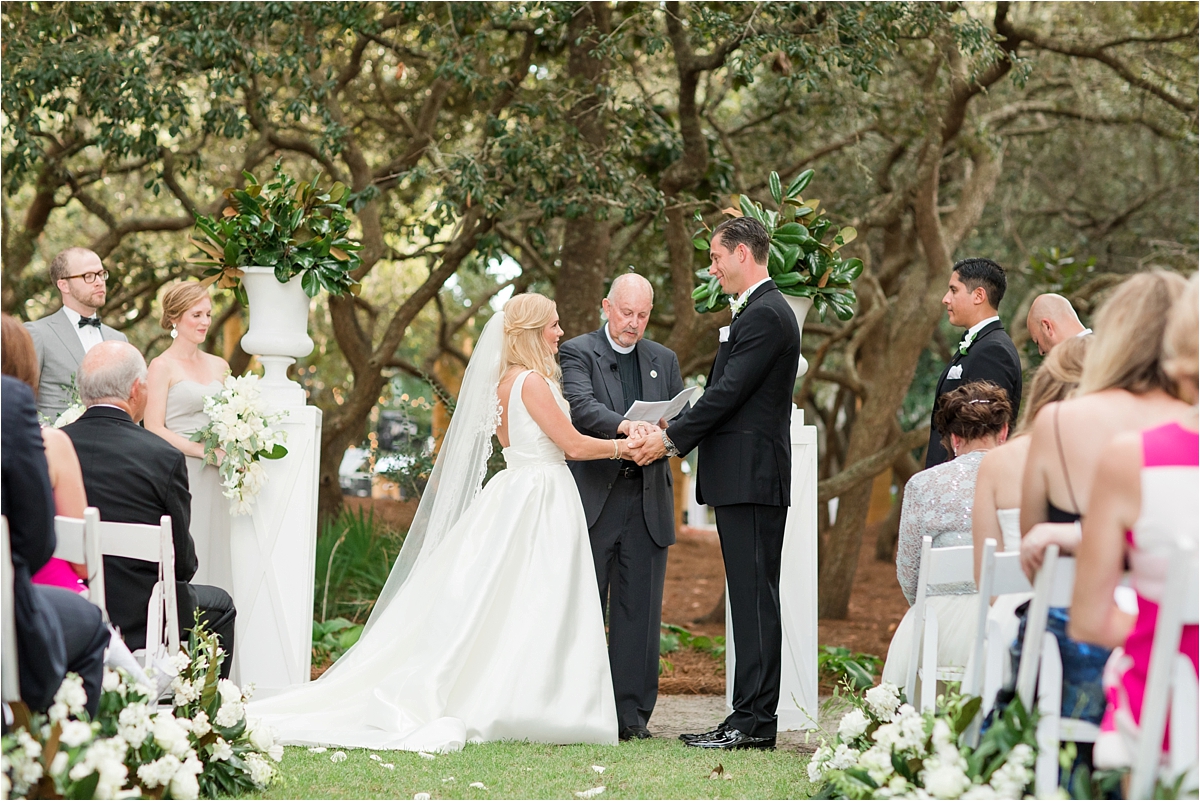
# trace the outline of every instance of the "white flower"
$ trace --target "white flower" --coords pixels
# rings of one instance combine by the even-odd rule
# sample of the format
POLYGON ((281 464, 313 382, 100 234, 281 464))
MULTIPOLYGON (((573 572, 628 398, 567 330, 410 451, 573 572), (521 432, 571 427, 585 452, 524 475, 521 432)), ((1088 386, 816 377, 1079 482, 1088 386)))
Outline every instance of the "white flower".
POLYGON ((866 702, 876 716, 886 721, 890 720, 899 705, 899 691, 896 686, 888 682, 884 682, 879 685, 868 690, 865 694, 866 702))
POLYGON ((416 793, 413 797, 414 801, 430 801, 431 797, 430 793, 424 792, 416 793))
POLYGON ((120 675, 114 671, 106 667, 104 670, 102 682, 102 690, 106 692, 119 692, 122 685, 122 681, 120 675))
POLYGON ((98 782, 92 797, 100 799, 115 798, 124 786, 128 775, 128 770, 124 763, 127 747, 125 741, 119 737, 97 739, 88 749, 84 759, 71 769, 69 777, 72 781, 79 781, 94 773, 98 773, 98 782))
POLYGON ((69 760, 68 754, 64 751, 59 751, 52 760, 49 772, 53 776, 60 776, 67 768, 69 760))
POLYGON ((170 789, 172 797, 176 799, 197 799, 199 795, 198 775, 203 772, 203 765, 193 754, 178 768, 170 780, 170 789))
POLYGON ((223 728, 228 728, 237 724, 244 716, 244 706, 239 702, 226 701, 221 704, 214 721, 216 726, 223 728))
POLYGON ((827 746, 823 745, 818 748, 809 761, 807 768, 808 775, 811 782, 818 782, 823 776, 828 769, 827 764, 832 755, 832 750, 827 746))
POLYGON ((55 428, 61 428, 76 421, 86 410, 81 404, 72 404, 65 409, 54 421, 52 425, 55 428))
POLYGON ((84 711, 87 701, 87 695, 83 685, 83 679, 75 673, 67 673, 54 697, 55 704, 64 704, 72 715, 79 715, 84 711))
POLYGON ((64 703, 53 703, 47 711, 49 721, 53 723, 65 720, 69 717, 69 709, 64 703))
POLYGON ((346 752, 338 750, 333 753, 330 757, 331 762, 336 763, 344 762, 347 758, 346 752))
POLYGON ((243 757, 249 771, 251 780, 257 787, 264 788, 271 782, 275 774, 275 770, 271 764, 256 753, 250 752, 243 757))
POLYGON ((257 718, 249 718, 247 724, 247 735, 251 745, 260 752, 269 752, 271 748, 275 745, 275 731, 269 726, 265 725, 257 718))
POLYGON ((925 788, 932 797, 942 799, 956 799, 962 796, 971 783, 964 771, 959 765, 952 761, 943 761, 937 757, 926 760, 925 767, 921 774, 925 788))
POLYGON ((150 717, 146 705, 140 702, 131 704, 120 711, 118 718, 118 735, 135 748, 140 747, 150 731, 150 717))
POLYGON ((867 771, 873 781, 881 785, 889 781, 894 772, 890 749, 877 744, 863 753, 858 762, 859 766, 867 771))
POLYGON ((176 674, 180 673, 190 666, 191 662, 191 656, 186 652, 181 650, 170 657, 169 662, 176 672, 176 674))
POLYGON ((210 746, 210 754, 213 761, 224 761, 229 759, 232 755, 232 747, 226 740, 219 736, 215 740, 210 746))
POLYGON ((855 708, 841 718, 838 729, 838 734, 843 740, 850 741, 862 735, 870 725, 871 721, 861 709, 855 708))
MULTIPOLYGON (((962 797, 964 799, 974 799, 980 801, 988 801, 1001 798, 990 785, 976 785, 971 786, 962 797)), ((1011 797, 1016 798, 1021 796, 1017 795, 1011 797)))
POLYGON ((60 742, 70 748, 78 747, 92 739, 92 725, 81 721, 64 721, 61 726, 60 742))
POLYGON ((1010 753, 1004 764, 993 773, 989 783, 999 797, 1021 798, 1023 794, 1024 789, 1033 778, 1033 773, 1027 766, 1026 759, 1032 762, 1033 758, 1031 749, 1026 744, 1017 744, 1010 753))
POLYGON ((195 737, 200 738, 204 736, 210 732, 212 728, 207 715, 202 709, 195 714, 191 721, 191 732, 195 737))
POLYGON ((167 754, 157 760, 142 764, 137 769, 137 775, 141 783, 148 788, 163 786, 169 784, 183 763, 173 754, 167 754))
POLYGON ((36 759, 40 758, 42 751, 42 745, 32 738, 26 729, 18 729, 17 734, 18 744, 20 745, 25 756, 31 759, 36 759))
POLYGON ((228 679, 219 679, 217 685, 217 690, 223 702, 242 702, 242 693, 239 687, 228 679))
POLYGON ((168 713, 163 712, 155 716, 151 729, 156 743, 164 750, 177 757, 184 757, 190 749, 188 734, 178 723, 176 719, 168 713))
POLYGON ((840 743, 833 755, 830 759, 828 765, 830 769, 843 770, 854 766, 857 762, 859 756, 859 752, 844 743, 840 743))
POLYGON ((937 718, 934 722, 932 733, 932 739, 935 751, 940 755, 946 754, 951 756, 951 758, 959 756, 956 744, 956 738, 945 719, 937 718))

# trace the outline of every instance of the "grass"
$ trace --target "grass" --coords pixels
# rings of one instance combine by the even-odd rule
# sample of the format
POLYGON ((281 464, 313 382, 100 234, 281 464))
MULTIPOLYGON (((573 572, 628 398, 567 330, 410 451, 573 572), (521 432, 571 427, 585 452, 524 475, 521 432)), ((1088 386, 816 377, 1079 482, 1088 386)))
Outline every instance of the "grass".
POLYGON ((576 794, 601 786, 606 789, 593 798, 602 799, 634 798, 761 799, 810 797, 816 789, 807 781, 806 768, 810 756, 792 751, 745 751, 717 753, 688 748, 678 741, 659 738, 610 746, 584 745, 563 746, 510 742, 469 745, 462 751, 429 759, 407 752, 346 750, 347 759, 337 764, 329 760, 334 749, 316 755, 296 746, 287 748, 275 783, 257 798, 412 798, 419 793, 428 793, 433 799, 576 798, 576 794), (708 778, 719 763, 731 780, 708 778), (593 770, 593 764, 606 768, 602 775, 593 770), (487 789, 471 788, 472 782, 481 782, 487 789), (380 763, 369 759, 373 752, 381 757, 380 763), (393 771, 382 767, 383 763, 395 764, 393 771))
POLYGON ((346 511, 335 521, 326 524, 318 537, 316 553, 314 616, 319 621, 342 617, 356 623, 365 623, 403 543, 403 534, 392 531, 375 520, 373 513, 360 511, 346 511))

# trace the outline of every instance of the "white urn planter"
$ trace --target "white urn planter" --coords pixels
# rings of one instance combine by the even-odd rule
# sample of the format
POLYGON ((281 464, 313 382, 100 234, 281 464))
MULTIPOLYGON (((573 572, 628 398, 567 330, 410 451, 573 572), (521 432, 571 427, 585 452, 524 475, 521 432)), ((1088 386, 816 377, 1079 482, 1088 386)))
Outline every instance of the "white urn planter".
POLYGON ((264 375, 261 386, 264 395, 283 406, 303 406, 306 402, 304 392, 300 385, 286 377, 287 368, 298 359, 312 352, 314 344, 308 333, 309 298, 303 290, 299 275, 284 283, 277 281, 272 267, 246 267, 241 281, 249 300, 249 329, 240 342, 246 352, 258 357, 264 368, 264 375))
MULTIPOLYGON (((785 299, 795 315, 800 332, 802 337, 805 319, 813 304, 812 298, 802 297, 795 297, 790 295, 784 294, 785 299)), ((799 358, 797 369, 797 377, 805 375, 808 369, 808 364, 802 353, 799 358)))

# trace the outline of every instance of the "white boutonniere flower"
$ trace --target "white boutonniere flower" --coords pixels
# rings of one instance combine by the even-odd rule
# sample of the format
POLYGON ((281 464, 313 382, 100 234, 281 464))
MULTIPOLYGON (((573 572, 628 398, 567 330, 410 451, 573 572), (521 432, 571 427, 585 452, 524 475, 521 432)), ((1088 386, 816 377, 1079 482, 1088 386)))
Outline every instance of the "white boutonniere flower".
POLYGON ((966 355, 969 349, 975 340, 978 332, 970 332, 964 336, 958 347, 960 355, 966 355))

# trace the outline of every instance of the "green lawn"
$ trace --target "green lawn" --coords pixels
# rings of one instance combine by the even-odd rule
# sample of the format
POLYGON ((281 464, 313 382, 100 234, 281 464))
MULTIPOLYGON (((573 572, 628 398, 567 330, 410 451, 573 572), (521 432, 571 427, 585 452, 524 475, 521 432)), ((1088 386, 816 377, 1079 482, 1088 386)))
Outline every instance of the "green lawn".
POLYGON ((428 793, 433 799, 560 798, 574 801, 576 794, 601 786, 606 789, 593 798, 729 798, 808 798, 814 790, 806 778, 807 755, 793 751, 716 753, 687 748, 677 741, 658 738, 609 746, 556 746, 510 742, 467 746, 463 751, 427 759, 414 753, 346 750, 347 760, 335 764, 329 759, 335 748, 317 755, 295 746, 286 749, 277 780, 260 798, 410 798, 419 793, 428 793), (710 774, 720 763, 731 779, 709 779, 710 774), (472 782, 481 782, 487 789, 470 788, 472 782), (606 768, 602 774, 593 770, 593 764, 606 768), (369 759, 374 752, 381 761, 369 759))

